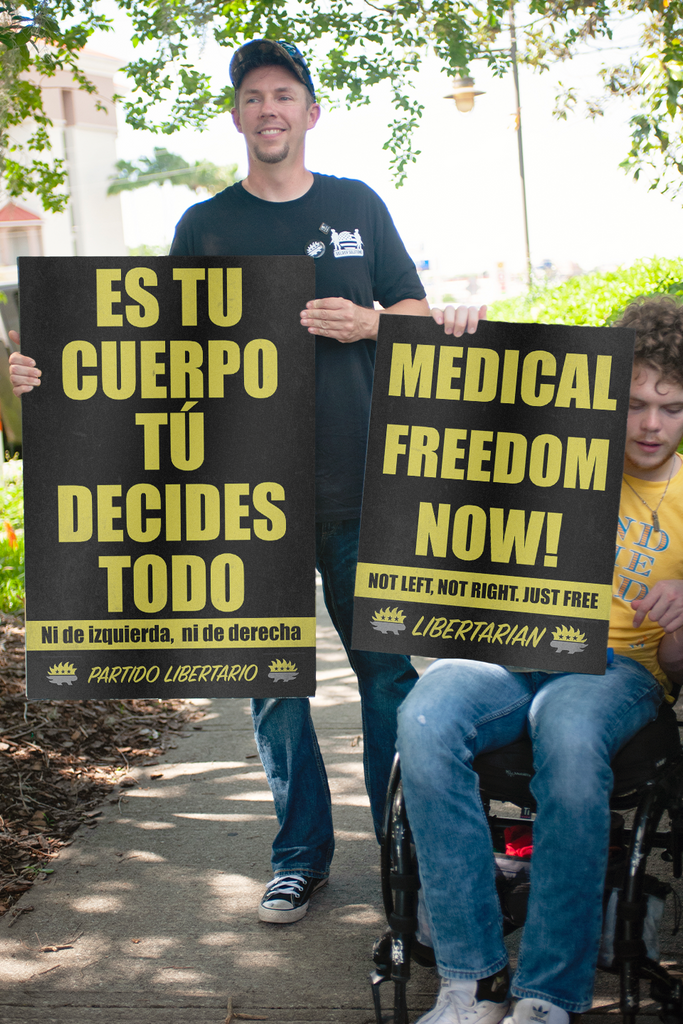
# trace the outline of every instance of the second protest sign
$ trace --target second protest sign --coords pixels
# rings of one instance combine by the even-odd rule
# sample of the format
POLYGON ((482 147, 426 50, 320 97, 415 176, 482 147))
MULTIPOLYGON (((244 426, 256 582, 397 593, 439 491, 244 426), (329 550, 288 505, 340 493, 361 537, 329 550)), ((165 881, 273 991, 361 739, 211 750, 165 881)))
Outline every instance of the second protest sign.
POLYGON ((359 649, 443 657, 462 657, 542 670, 604 672, 619 498, 634 337, 632 330, 481 323, 475 335, 447 339, 434 322, 398 316, 382 316, 376 363, 355 602, 353 646, 359 649))

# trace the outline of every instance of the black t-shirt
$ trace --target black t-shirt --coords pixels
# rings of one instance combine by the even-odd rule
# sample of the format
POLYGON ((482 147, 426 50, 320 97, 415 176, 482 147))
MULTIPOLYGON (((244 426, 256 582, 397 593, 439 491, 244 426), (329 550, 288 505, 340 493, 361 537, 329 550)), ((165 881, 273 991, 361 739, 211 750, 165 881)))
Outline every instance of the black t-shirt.
MULTIPOLYGON (((310 255, 316 262, 316 298, 341 297, 371 309, 375 299, 385 308, 407 298, 422 299, 425 293, 412 262, 405 249, 387 209, 376 193, 360 181, 316 174, 311 189, 299 199, 282 203, 268 202, 251 195, 239 183, 188 210, 178 223, 170 254, 179 256, 310 255)), ((319 521, 336 521, 359 517, 360 511, 376 343, 367 339, 346 345, 328 338, 316 338, 316 516, 319 521)))

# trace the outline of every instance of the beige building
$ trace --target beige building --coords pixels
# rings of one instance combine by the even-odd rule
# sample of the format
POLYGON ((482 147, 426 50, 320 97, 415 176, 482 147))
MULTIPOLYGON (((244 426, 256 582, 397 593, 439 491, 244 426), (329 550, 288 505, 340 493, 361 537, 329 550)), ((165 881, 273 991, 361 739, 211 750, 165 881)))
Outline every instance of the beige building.
MULTIPOLYGON (((54 124, 50 131, 54 156, 64 159, 68 168, 68 190, 71 198, 65 212, 58 214, 45 212, 35 196, 6 202, 0 206, 0 273, 6 279, 15 271, 17 255, 73 256, 120 255, 125 253, 120 196, 107 196, 108 181, 115 171, 117 126, 115 106, 112 99, 116 89, 112 80, 121 63, 118 59, 84 50, 79 65, 98 90, 94 95, 78 89, 68 72, 60 72, 41 81, 45 111, 54 124)), ((26 129, 19 128, 12 133, 20 141, 26 129)))

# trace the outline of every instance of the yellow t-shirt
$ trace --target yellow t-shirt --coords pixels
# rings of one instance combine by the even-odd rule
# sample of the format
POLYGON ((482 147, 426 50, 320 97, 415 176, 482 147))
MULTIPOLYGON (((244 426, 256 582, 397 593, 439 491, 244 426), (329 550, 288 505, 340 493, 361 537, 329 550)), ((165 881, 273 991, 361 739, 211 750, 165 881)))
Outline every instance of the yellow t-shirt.
MULTIPOLYGON (((679 458, 679 470, 670 480, 669 486, 658 510, 660 533, 654 530, 651 513, 626 483, 622 483, 609 634, 609 644, 616 654, 627 656, 642 662, 668 690, 668 682, 657 661, 658 644, 666 631, 646 617, 638 630, 632 626, 634 612, 631 602, 645 596, 658 580, 683 579, 683 469, 679 458)), ((634 477, 624 476, 652 510, 656 510, 668 481, 653 482, 634 477)))

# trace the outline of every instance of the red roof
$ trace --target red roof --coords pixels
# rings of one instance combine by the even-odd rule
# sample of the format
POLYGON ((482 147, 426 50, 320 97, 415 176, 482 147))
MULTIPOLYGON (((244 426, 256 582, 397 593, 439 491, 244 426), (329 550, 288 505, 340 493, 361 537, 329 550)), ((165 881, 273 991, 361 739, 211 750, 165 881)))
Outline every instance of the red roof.
POLYGON ((0 211, 0 223, 7 222, 41 222, 41 217, 26 209, 18 206, 10 200, 0 211))

